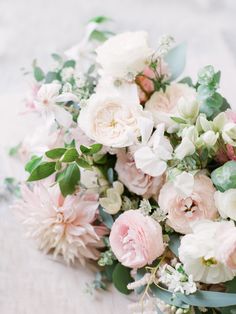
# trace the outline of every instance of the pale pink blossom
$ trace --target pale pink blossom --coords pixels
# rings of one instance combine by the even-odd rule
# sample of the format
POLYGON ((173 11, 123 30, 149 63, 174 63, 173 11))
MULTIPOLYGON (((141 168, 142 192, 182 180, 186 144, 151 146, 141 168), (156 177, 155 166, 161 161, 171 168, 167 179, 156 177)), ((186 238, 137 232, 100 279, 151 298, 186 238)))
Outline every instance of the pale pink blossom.
POLYGON ((22 200, 20 200, 14 205, 14 209, 17 215, 26 227, 28 236, 36 240, 40 249, 46 253, 53 252, 54 256, 62 255, 67 263, 73 262, 76 258, 80 263, 84 265, 87 259, 97 260, 99 257, 99 248, 103 246, 100 236, 107 232, 105 228, 101 226, 97 228, 93 224, 97 217, 98 204, 98 195, 93 193, 78 193, 64 198, 57 186, 47 187, 40 183, 35 185, 31 191, 25 184, 22 188, 22 200))
POLYGON ((33 155, 41 155, 45 153, 45 152, 54 148, 60 147, 64 147, 64 142, 65 130, 61 128, 55 128, 55 126, 50 123, 45 123, 35 128, 35 130, 25 137, 20 147, 19 152, 20 159, 25 162, 29 160, 33 155))
POLYGON ((217 259, 219 260, 233 270, 236 270, 236 228, 233 222, 222 222, 219 228, 218 228, 216 237, 218 245, 217 246, 217 259))
POLYGON ((117 170, 119 180, 129 189, 129 191, 142 196, 145 198, 149 198, 153 196, 156 197, 158 196, 160 189, 164 183, 165 176, 153 177, 145 173, 141 170, 136 167, 134 159, 131 152, 126 153, 124 150, 120 150, 117 155, 117 161, 115 167, 116 172, 117 170))
POLYGON ((139 210, 129 210, 119 216, 115 221, 112 227, 110 237, 110 242, 112 250, 119 261, 125 266, 132 268, 141 268, 148 264, 150 264, 164 252, 164 248, 161 225, 148 216, 144 216, 139 210))
POLYGON ((174 121, 170 118, 178 113, 177 106, 178 102, 181 98, 190 103, 196 100, 196 91, 191 87, 186 84, 177 83, 173 83, 167 87, 165 91, 161 90, 152 94, 151 98, 146 102, 145 106, 145 110, 151 112, 156 125, 160 123, 165 123, 166 127, 167 128, 173 125, 174 121))
POLYGON ((167 215, 167 223, 176 231, 183 234, 191 233, 192 229, 191 224, 197 220, 206 219, 213 220, 217 217, 218 213, 217 209, 215 205, 214 198, 215 189, 210 178, 203 174, 196 174, 194 178, 193 184, 188 186, 187 193, 181 192, 181 187, 183 183, 176 184, 172 181, 167 182, 161 189, 158 201, 160 207, 167 215))

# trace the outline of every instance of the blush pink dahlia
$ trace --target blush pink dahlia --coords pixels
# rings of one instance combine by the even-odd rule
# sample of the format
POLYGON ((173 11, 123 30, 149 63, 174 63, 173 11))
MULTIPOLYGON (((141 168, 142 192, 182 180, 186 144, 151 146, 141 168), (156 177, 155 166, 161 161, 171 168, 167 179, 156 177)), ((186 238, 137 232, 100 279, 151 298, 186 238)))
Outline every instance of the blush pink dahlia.
POLYGON ((148 264, 150 264, 164 252, 164 247, 162 233, 162 229, 159 223, 158 223, 150 217, 142 214, 137 210, 129 210, 118 217, 115 221, 112 227, 110 237, 110 244, 113 251, 118 260, 125 266, 132 268, 139 268, 143 267, 148 264))
POLYGON ((98 206, 98 197, 96 194, 88 193, 72 195, 64 198, 61 194, 58 188, 47 188, 41 184, 37 184, 32 191, 26 185, 22 187, 22 200, 19 200, 14 207, 19 217, 27 227, 28 231, 28 235, 36 240, 40 249, 46 253, 53 251, 55 257, 61 254, 67 263, 74 262, 76 257, 83 266, 87 258, 95 260, 99 258, 99 253, 98 248, 102 246, 102 242, 99 235, 106 233, 106 230, 102 228, 97 229, 93 224, 96 218, 98 206))

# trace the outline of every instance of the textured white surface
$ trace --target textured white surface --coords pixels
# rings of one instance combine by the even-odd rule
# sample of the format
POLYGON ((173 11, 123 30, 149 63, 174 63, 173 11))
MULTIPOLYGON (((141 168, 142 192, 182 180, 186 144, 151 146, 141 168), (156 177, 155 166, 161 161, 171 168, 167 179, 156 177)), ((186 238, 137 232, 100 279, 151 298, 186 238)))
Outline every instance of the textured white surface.
MULTIPOLYGON (((167 33, 173 34, 178 42, 183 40, 188 41, 188 60, 185 72, 195 76, 199 67, 210 63, 222 70, 222 91, 233 107, 235 107, 236 45, 235 37, 236 29, 236 2, 232 0, 194 0, 167 0, 128 0, 124 1, 112 0, 69 0, 65 1, 61 0, 0 0, 0 105, 0 178, 7 176, 23 176, 22 166, 17 162, 8 158, 6 152, 7 147, 17 144, 22 137, 34 127, 35 121, 34 117, 18 115, 18 111, 23 111, 22 96, 27 86, 20 70, 22 66, 29 69, 31 60, 36 57, 42 65, 48 66, 50 53, 68 48, 81 37, 83 24, 91 17, 102 14, 112 17, 117 23, 113 28, 117 30, 127 30, 144 29, 149 32, 154 46, 160 34, 167 33)), ((0 209, 0 314, 95 314, 126 313, 129 300, 114 291, 102 294, 95 299, 84 294, 85 283, 90 281, 93 277, 89 271, 78 268, 69 268, 42 255, 29 240, 24 239, 22 227, 15 220, 7 204, 2 202, 0 209)))

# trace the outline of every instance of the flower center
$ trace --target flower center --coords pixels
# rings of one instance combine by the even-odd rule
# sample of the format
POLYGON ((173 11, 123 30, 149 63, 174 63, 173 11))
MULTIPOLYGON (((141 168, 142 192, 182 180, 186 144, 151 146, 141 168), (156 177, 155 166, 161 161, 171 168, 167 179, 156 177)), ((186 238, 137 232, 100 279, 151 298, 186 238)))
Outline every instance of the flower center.
POLYGON ((58 212, 56 216, 56 223, 62 223, 64 220, 64 216, 62 212, 58 212))
POLYGON ((116 119, 112 119, 109 126, 113 128, 116 127, 117 123, 118 122, 114 120, 116 119))
POLYGON ((204 257, 202 257, 202 264, 205 266, 210 267, 217 264, 218 263, 216 259, 215 258, 211 258, 207 259, 204 257))

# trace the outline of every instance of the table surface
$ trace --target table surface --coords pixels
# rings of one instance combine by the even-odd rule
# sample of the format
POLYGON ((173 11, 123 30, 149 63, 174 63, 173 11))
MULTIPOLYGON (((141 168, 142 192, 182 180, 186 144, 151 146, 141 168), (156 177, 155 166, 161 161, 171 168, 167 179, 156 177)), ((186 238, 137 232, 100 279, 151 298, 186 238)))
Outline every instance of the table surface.
MULTIPOLYGON (((19 114, 23 109, 23 96, 27 86, 20 70, 21 67, 29 68, 31 60, 36 56, 42 65, 49 65, 49 53, 63 50, 69 47, 79 39, 82 33, 82 26, 90 17, 102 14, 109 16, 116 20, 115 30, 127 30, 144 29, 149 32, 154 46, 157 42, 158 36, 164 33, 169 33, 174 35, 177 41, 188 40, 188 59, 185 72, 196 77, 198 68, 207 64, 212 64, 217 68, 222 70, 222 78, 221 91, 235 109, 235 97, 236 53, 236 43, 235 39, 236 27, 235 15, 236 11, 236 1, 218 1, 214 0, 172 1, 148 0, 126 0, 126 10, 122 1, 98 0, 89 0, 85 5, 83 0, 53 1, 43 0, 39 1, 31 0, 0 0, 0 104, 0 180, 7 176, 24 177, 23 167, 18 161, 8 157, 7 149, 16 144, 35 127, 36 122, 34 117, 19 114)), ((113 290, 102 294, 96 293, 93 297, 84 293, 86 282, 91 282, 93 275, 90 271, 79 267, 68 267, 38 252, 34 244, 30 240, 25 239, 22 226, 17 222, 9 208, 10 201, 1 200, 0 207, 0 314, 94 314, 98 313, 109 314, 127 313, 127 306, 131 301, 113 290)))

